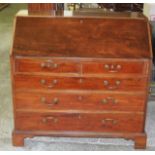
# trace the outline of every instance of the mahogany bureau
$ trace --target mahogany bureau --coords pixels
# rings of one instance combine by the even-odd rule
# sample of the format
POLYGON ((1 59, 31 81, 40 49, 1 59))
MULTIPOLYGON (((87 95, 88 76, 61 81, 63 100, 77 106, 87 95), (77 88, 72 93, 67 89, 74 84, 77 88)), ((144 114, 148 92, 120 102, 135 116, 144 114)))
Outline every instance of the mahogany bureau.
POLYGON ((13 145, 18 146, 24 145, 24 138, 38 136, 61 136, 84 137, 106 137, 132 139, 135 143, 135 148, 146 148, 145 119, 146 115, 152 59, 150 28, 147 18, 141 14, 135 13, 119 13, 89 12, 80 11, 72 12, 68 11, 60 12, 51 12, 51 15, 28 15, 27 11, 20 11, 17 15, 15 19, 13 43, 10 56, 11 60, 12 82, 14 110, 14 118, 13 145))

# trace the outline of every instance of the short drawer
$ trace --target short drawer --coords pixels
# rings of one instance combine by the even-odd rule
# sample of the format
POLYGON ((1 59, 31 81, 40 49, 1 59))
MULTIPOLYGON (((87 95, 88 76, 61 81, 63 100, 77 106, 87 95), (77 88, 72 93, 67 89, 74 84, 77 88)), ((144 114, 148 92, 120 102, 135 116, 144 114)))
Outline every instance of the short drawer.
POLYGON ((144 111, 145 105, 145 100, 146 100, 144 95, 136 95, 118 94, 108 93, 82 92, 71 93, 63 92, 42 93, 28 92, 15 92, 14 97, 16 105, 17 110, 40 110, 44 111, 49 110, 91 110, 96 111, 94 110, 103 111, 107 110, 114 111, 144 111))
POLYGON ((127 74, 148 74, 150 70, 149 69, 149 61, 145 61, 139 60, 141 61, 127 60, 118 60, 113 59, 109 60, 105 60, 96 62, 87 62, 83 63, 83 73, 88 74, 94 74, 94 73, 98 74, 102 74, 111 73, 115 75, 120 73, 127 74))
POLYGON ((143 114, 139 114, 129 113, 125 114, 99 113, 48 113, 44 114, 36 113, 16 113, 15 129, 18 130, 27 130, 32 131, 30 130, 45 131, 84 131, 105 132, 143 132, 143 123, 144 119, 143 114))
POLYGON ((80 71, 80 66, 76 61, 72 60, 66 60, 45 58, 16 58, 15 61, 15 68, 16 72, 32 72, 52 73, 79 73, 80 71))
POLYGON ((136 78, 130 77, 126 78, 122 77, 117 78, 115 77, 104 77, 106 78, 100 77, 63 77, 51 76, 23 75, 15 75, 15 88, 18 89, 33 89, 52 90, 63 90, 67 89, 82 90, 98 90, 117 91, 142 91, 146 90, 147 82, 147 78, 145 77, 134 77, 136 78))

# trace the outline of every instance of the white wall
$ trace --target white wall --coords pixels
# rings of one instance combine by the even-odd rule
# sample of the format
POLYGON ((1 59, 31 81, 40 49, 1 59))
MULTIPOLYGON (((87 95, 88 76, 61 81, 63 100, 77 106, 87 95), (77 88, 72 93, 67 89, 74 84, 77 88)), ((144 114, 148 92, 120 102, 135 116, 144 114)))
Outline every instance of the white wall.
POLYGON ((145 3, 144 5, 144 9, 143 13, 150 19, 148 20, 155 21, 155 3, 145 3))

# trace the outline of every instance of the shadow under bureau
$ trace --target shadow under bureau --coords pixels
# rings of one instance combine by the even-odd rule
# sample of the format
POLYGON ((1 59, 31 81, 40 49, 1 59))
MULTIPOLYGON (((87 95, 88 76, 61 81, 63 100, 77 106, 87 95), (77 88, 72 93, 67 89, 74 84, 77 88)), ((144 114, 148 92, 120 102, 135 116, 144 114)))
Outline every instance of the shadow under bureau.
POLYGON ((20 146, 24 145, 24 138, 38 136, 62 136, 85 137, 106 137, 132 139, 135 143, 135 148, 146 148, 145 119, 146 115, 148 94, 152 60, 150 30, 149 23, 146 17, 141 14, 135 13, 127 13, 81 12, 62 11, 56 12, 51 12, 51 15, 28 15, 26 11, 20 11, 15 18, 13 44, 10 57, 11 61, 11 67, 14 113, 14 129, 12 137, 14 146, 20 146))

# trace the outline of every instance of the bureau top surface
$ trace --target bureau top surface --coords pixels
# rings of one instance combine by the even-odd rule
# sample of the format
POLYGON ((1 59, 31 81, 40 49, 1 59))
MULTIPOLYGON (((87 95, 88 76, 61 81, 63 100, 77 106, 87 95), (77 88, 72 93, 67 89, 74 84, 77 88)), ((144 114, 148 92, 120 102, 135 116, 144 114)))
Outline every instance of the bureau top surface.
POLYGON ((37 13, 39 12, 30 13, 29 14, 27 10, 22 10, 17 13, 17 16, 30 17, 30 16, 33 17, 47 17, 67 18, 69 17, 70 19, 71 17, 74 18, 78 17, 83 18, 120 18, 137 19, 146 19, 147 21, 146 15, 145 17, 142 13, 136 12, 116 12, 106 11, 98 9, 82 9, 84 10, 70 11, 67 10, 63 11, 57 11, 53 10, 49 12, 43 12, 37 13))
POLYGON ((13 46, 12 51, 13 55, 30 56, 42 56, 65 57, 73 57, 96 58, 152 58, 151 45, 150 30, 148 21, 146 17, 139 13, 107 13, 100 11, 96 11, 92 12, 88 11, 75 11, 77 12, 67 11, 53 12, 49 15, 28 15, 27 11, 20 11, 16 17, 15 28, 13 42, 13 46))

